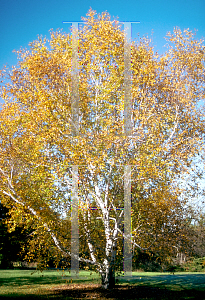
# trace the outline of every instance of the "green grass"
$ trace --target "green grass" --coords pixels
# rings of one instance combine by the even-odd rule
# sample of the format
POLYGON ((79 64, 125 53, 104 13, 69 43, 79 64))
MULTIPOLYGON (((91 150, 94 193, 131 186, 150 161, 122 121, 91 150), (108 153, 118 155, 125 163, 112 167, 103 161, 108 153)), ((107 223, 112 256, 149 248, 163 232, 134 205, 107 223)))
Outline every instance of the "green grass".
POLYGON ((162 287, 175 290, 185 289, 189 290, 190 289, 196 289, 201 290, 201 289, 205 291, 205 273, 187 272, 181 272, 173 274, 167 273, 144 272, 142 273, 133 272, 133 276, 131 278, 127 278, 123 279, 123 277, 119 277, 119 283, 123 283, 136 284, 139 286, 147 285, 152 286, 158 287, 162 287))
POLYGON ((2 296, 13 297, 31 295, 44 295, 48 293, 51 289, 68 284, 75 283, 82 284, 80 283, 100 284, 100 276, 94 272, 88 271, 80 271, 79 279, 72 279, 70 273, 65 271, 59 270, 46 270, 42 272, 38 271, 24 270, 0 270, 0 300, 2 296))
POLYGON ((175 276, 168 273, 140 272, 133 272, 133 276, 130 278, 116 277, 119 279, 116 289, 110 292, 100 290, 99 286, 101 282, 99 274, 89 271, 80 271, 80 275, 78 279, 71 279, 69 272, 65 272, 54 270, 48 270, 41 272, 40 271, 36 272, 29 270, 0 270, 0 299, 43 299, 85 299, 91 299, 95 298, 100 299, 147 299, 151 300, 166 299, 174 300, 175 299, 190 299, 205 300, 205 273, 175 273, 175 276))

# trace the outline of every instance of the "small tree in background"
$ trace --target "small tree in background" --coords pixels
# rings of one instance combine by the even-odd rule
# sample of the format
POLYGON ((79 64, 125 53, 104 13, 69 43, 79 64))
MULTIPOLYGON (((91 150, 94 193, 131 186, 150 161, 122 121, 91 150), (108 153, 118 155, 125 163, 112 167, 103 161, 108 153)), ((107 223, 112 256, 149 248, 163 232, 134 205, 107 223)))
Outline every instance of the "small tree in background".
POLYGON ((25 254, 22 253, 22 249, 27 247, 28 245, 28 241, 30 237, 29 234, 32 230, 25 230, 23 226, 18 225, 13 232, 9 232, 9 225, 8 227, 9 219, 9 209, 4 206, 0 203, 0 257, 1 255, 0 262, 0 267, 4 269, 5 268, 13 268, 13 263, 11 262, 23 261, 25 254))

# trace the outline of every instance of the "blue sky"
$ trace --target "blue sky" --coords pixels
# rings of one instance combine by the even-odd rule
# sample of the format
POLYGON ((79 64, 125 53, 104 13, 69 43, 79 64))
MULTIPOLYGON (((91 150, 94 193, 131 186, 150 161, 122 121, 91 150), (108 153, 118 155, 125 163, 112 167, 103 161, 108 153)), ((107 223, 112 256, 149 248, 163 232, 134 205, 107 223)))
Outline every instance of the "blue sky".
POLYGON ((38 34, 49 37, 49 29, 53 28, 54 30, 61 28, 68 33, 71 24, 63 24, 62 21, 81 21, 81 15, 85 17, 90 7, 100 13, 107 11, 111 16, 111 20, 118 18, 119 21, 140 21, 140 24, 133 24, 132 29, 132 38, 138 38, 138 32, 141 36, 146 35, 151 36, 153 29, 153 42, 155 49, 162 53, 166 50, 162 47, 166 43, 164 37, 168 31, 173 31, 173 28, 177 26, 183 29, 188 28, 192 30, 198 29, 197 38, 205 37, 205 0, 154 0, 126 0, 72 0, 0 0, 0 70, 7 63, 9 66, 16 65, 18 60, 16 54, 11 52, 18 49, 28 47, 28 43, 36 39, 38 34))

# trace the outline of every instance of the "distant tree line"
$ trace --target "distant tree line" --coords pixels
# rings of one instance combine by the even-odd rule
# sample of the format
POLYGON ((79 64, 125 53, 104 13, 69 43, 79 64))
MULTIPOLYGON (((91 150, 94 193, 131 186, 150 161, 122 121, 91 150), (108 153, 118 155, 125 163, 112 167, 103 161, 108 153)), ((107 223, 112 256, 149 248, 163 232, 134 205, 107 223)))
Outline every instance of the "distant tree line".
MULTIPOLYGON (((138 249, 133 259, 133 270, 154 271, 179 270, 201 270, 205 264, 205 215, 201 214, 198 220, 193 224, 188 226, 187 234, 189 242, 186 253, 179 253, 178 256, 176 250, 176 257, 169 258, 163 257, 158 253, 154 253, 150 251, 142 251, 138 249), (180 257, 186 257, 182 264, 180 257)), ((10 216, 8 213, 9 209, 4 206, 0 203, 0 268, 2 269, 13 268, 13 262, 21 262, 25 260, 28 241, 33 238, 32 237, 33 228, 26 229, 22 226, 17 226, 13 232, 9 232, 9 220, 10 216)), ((45 254, 47 267, 55 268, 56 267, 54 259, 52 256, 52 248, 50 253, 45 254)), ((57 267, 69 267, 70 261, 62 259, 57 267)), ((38 261, 40 266, 42 261, 38 261)))

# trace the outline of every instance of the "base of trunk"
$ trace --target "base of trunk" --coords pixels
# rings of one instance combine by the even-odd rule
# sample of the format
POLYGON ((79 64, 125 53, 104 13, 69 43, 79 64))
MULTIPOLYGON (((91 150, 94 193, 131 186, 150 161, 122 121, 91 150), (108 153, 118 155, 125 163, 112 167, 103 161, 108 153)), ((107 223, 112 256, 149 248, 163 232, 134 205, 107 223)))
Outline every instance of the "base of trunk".
POLYGON ((105 273, 101 275, 102 284, 102 288, 105 289, 111 289, 115 287, 115 272, 110 268, 107 275, 106 273, 105 273))

